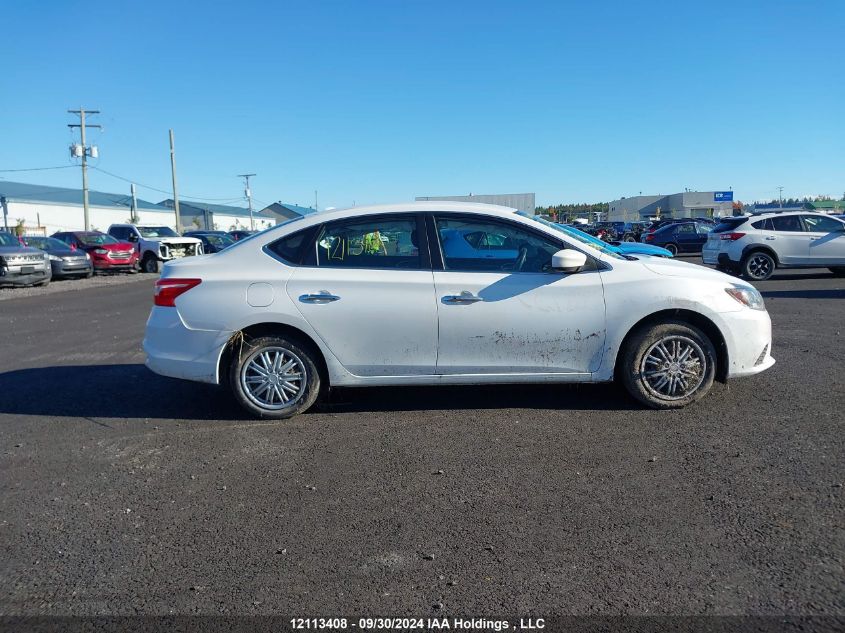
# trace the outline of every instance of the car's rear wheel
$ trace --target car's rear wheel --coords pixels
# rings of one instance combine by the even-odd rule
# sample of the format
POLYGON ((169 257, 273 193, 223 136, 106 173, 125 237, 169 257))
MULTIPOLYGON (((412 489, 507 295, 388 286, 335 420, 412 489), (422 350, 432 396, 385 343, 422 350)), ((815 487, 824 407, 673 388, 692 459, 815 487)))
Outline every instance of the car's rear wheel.
POLYGON ((840 277, 845 276, 845 267, 830 267, 829 270, 836 276, 840 277))
POLYGON ((320 393, 321 377, 310 346, 304 345, 294 338, 282 336, 265 336, 243 343, 240 350, 234 354, 229 374, 231 388, 238 403, 257 418, 284 419, 305 411, 313 405, 320 393))
POLYGON ((625 236, 623 241, 628 242, 635 242, 637 241, 634 235, 629 234, 625 236))
POLYGON ((751 280, 757 281, 761 281, 769 279, 776 269, 776 263, 773 257, 765 251, 756 251, 748 254, 744 259, 741 266, 743 276, 751 280))
POLYGON ((622 382, 632 396, 647 406, 657 409, 670 409, 684 407, 698 400, 708 393, 716 376, 717 356, 714 345, 702 331, 692 325, 678 321, 668 321, 660 324, 644 326, 632 334, 624 350, 620 369, 622 382))
POLYGON ((678 252, 678 247, 676 244, 672 243, 668 243, 663 247, 671 253, 673 257, 677 256, 678 252))
POLYGON ((148 253, 144 258, 142 262, 142 268, 144 272, 149 273, 158 273, 160 268, 159 261, 154 255, 148 253))

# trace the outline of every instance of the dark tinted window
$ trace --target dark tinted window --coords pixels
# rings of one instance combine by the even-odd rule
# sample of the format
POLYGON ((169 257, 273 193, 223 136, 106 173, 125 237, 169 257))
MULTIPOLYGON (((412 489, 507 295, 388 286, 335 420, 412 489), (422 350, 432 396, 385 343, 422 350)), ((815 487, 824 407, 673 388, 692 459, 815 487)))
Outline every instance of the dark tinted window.
POLYGON ((393 215, 387 218, 376 216, 336 222, 326 225, 316 239, 317 265, 321 267, 339 267, 393 269, 418 269, 422 267, 418 241, 417 220, 416 216, 397 216, 393 215))
POLYGON ((283 260, 292 264, 301 264, 304 249, 316 227, 310 227, 282 238, 266 247, 283 260))
MULTIPOLYGON (((727 232, 731 232, 747 220, 745 217, 738 217, 736 218, 724 218, 713 228, 713 232, 718 233, 727 232)), ((755 226, 756 228, 760 228, 755 226)))
POLYGON ((781 215, 771 218, 774 231, 787 232, 803 232, 804 229, 799 216, 796 215, 780 216, 781 215))
POLYGON ((807 231, 814 232, 828 233, 843 230, 845 225, 841 222, 832 218, 814 215, 804 215, 802 218, 807 231))

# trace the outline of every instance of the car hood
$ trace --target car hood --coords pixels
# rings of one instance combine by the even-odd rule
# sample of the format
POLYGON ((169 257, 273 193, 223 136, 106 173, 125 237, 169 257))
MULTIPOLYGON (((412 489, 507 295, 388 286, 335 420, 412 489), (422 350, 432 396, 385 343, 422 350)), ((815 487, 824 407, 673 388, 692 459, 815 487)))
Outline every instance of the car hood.
POLYGON ((88 245, 83 245, 79 248, 86 251, 98 249, 103 249, 111 251, 121 251, 132 250, 134 249, 134 245, 128 242, 120 242, 116 244, 111 243, 88 245))
POLYGON ((22 246, 0 246, 0 255, 20 255, 43 254, 43 251, 35 248, 22 246))
POLYGON ((194 244, 201 243, 201 240, 197 238, 186 236, 182 236, 180 237, 156 237, 142 238, 146 241, 150 241, 167 244, 194 244))
POLYGON ((647 260, 641 260, 642 265, 652 272, 660 275, 712 281, 721 281, 726 282, 730 285, 737 282, 736 278, 703 266, 682 261, 677 259, 651 258, 647 260))

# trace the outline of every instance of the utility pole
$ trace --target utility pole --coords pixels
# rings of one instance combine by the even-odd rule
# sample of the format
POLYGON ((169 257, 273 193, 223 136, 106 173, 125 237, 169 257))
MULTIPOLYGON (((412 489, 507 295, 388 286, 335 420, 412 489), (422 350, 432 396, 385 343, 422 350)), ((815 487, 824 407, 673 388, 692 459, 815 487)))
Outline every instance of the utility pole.
POLYGON ((139 220, 137 212, 137 204, 135 183, 130 184, 132 202, 131 209, 131 215, 133 223, 137 223, 139 220))
POLYGON ((782 186, 778 186, 777 188, 779 191, 779 206, 781 210, 783 208, 783 204, 782 193, 784 187, 782 186))
POLYGON ((8 212, 7 201, 5 196, 0 196, 0 207, 2 207, 4 228, 7 233, 9 231, 8 224, 8 212))
POLYGON ((254 174, 241 174, 237 176, 241 177, 245 179, 245 196, 247 196, 250 219, 250 230, 254 232, 255 228, 254 225, 253 208, 251 190, 249 184, 249 178, 257 175, 253 173, 254 174))
POLYGON ((176 223, 176 232, 180 234, 182 233, 178 196, 176 170, 176 164, 174 144, 174 137, 173 130, 169 129, 170 152, 172 176, 173 197, 176 223))
POLYGON ((87 156, 97 157, 97 151, 96 147, 86 147, 86 127, 102 129, 102 126, 86 124, 86 114, 100 114, 98 110, 86 110, 80 107, 80 110, 68 110, 68 113, 77 114, 80 120, 80 124, 68 124, 69 128, 80 128, 81 145, 75 146, 71 146, 71 156, 81 158, 83 194, 84 227, 86 231, 90 230, 89 211, 89 197, 87 173, 87 156))

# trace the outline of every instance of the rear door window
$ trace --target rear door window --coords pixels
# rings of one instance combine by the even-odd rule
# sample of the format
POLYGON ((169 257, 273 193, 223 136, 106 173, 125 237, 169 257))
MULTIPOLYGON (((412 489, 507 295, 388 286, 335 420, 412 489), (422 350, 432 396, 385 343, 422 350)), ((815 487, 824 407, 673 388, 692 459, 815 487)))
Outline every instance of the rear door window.
POLYGON ((771 219, 774 231, 781 232, 803 232, 804 228, 798 215, 790 215, 786 216, 776 216, 771 219))
POLYGON ((423 267, 420 252, 417 219, 415 215, 392 215, 388 217, 371 216, 335 222, 325 225, 316 239, 317 266, 322 267, 389 269, 419 269, 423 267))

